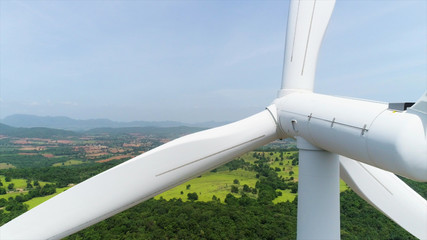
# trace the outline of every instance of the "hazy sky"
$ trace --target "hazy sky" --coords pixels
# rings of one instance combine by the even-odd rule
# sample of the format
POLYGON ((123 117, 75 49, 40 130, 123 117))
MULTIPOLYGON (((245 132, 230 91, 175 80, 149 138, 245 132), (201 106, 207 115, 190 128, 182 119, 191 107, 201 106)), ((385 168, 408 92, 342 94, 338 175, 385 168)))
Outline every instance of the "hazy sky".
MULTIPOLYGON (((0 0, 0 118, 17 113, 57 116, 61 115, 79 119, 104 118, 123 121, 142 120, 172 120, 188 122, 215 121, 231 121, 241 119, 264 109, 275 97, 281 83, 283 52, 289 1, 60 1, 16 1, 0 0)), ((370 99, 388 102, 415 101, 427 88, 427 0, 409 1, 358 1, 338 0, 319 57, 315 90, 321 93, 370 99)))

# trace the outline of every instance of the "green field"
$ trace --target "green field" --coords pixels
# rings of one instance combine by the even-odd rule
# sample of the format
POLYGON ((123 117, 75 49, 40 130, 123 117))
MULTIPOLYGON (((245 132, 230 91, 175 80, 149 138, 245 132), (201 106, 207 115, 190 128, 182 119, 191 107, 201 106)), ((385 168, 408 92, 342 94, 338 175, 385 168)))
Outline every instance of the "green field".
POLYGON ((14 184, 14 188, 17 189, 22 189, 26 188, 27 184, 26 181, 28 180, 24 179, 11 179, 10 183, 5 181, 5 176, 0 175, 0 180, 3 184, 3 187, 7 189, 7 186, 12 183, 14 184))
POLYGON ((255 164, 253 163, 257 160, 259 160, 254 157, 253 156, 253 152, 249 152, 247 153, 246 153, 239 157, 241 158, 245 160, 245 161, 250 163, 253 164, 255 164))
MULTIPOLYGON (((24 194, 28 192, 28 191, 25 190, 27 186, 27 180, 25 179, 11 179, 10 183, 5 181, 5 176, 1 175, 0 176, 0 180, 3 184, 3 186, 2 187, 6 189, 8 192, 7 194, 1 195, 0 194, 0 199, 2 198, 9 199, 7 198, 13 197, 13 198, 21 194, 24 194), (7 186, 12 183, 14 184, 14 191, 8 191, 7 186)), ((45 182, 39 181, 40 186, 42 187, 47 184, 49 184, 49 182, 45 182)))
POLYGON ((244 184, 246 184, 250 187, 254 187, 257 180, 255 177, 256 173, 254 172, 248 171, 241 169, 232 171, 219 171, 215 173, 210 172, 205 174, 200 177, 191 180, 174 188, 159 195, 155 197, 156 199, 163 198, 167 200, 174 198, 180 198, 184 201, 188 200, 187 199, 187 194, 195 192, 197 193, 200 201, 211 201, 214 195, 218 198, 223 202, 227 194, 231 192, 231 185, 237 185, 240 191, 242 189, 244 184), (239 184, 232 184, 235 179, 239 180, 239 184), (187 189, 187 185, 191 185, 189 189, 187 189))
POLYGON ((70 188, 71 187, 65 187, 63 188, 58 188, 56 189, 56 193, 51 195, 41 197, 37 197, 25 202, 23 202, 29 206, 28 210, 29 209, 31 209, 40 204, 57 195, 60 193, 61 193, 70 188))
MULTIPOLYGON (((233 184, 239 188, 239 194, 233 193, 236 197, 239 196, 242 191, 243 185, 246 184, 250 187, 254 188, 257 181, 256 172, 239 169, 230 171, 223 167, 219 167, 217 172, 211 172, 203 174, 202 176, 191 180, 165 192, 155 197, 156 200, 162 198, 168 200, 175 198, 180 198, 184 201, 188 201, 187 194, 194 192, 198 194, 198 201, 211 201, 214 194, 223 203, 227 194, 231 193, 231 188, 233 184), (232 183, 235 179, 239 180, 239 184, 232 183), (189 189, 186 188, 190 185, 189 189)), ((295 183, 298 179, 299 170, 298 166, 292 166, 292 161, 288 158, 297 153, 297 151, 283 152, 283 161, 281 160, 279 152, 265 152, 264 154, 271 159, 270 166, 273 169, 280 168, 277 174, 285 179, 289 179, 293 176, 295 183)), ((278 197, 272 202, 276 203, 289 201, 293 201, 297 194, 291 192, 290 188, 286 190, 280 190, 283 195, 278 197)), ((249 163, 254 164, 257 159, 253 156, 254 152, 243 154, 240 158, 249 163)), ((349 187, 340 179, 340 192, 345 191, 349 187)), ((256 198, 256 194, 246 193, 250 197, 256 198)))
MULTIPOLYGON (((198 201, 211 201, 214 196, 223 203, 227 194, 231 193, 232 186, 238 187, 238 193, 233 193, 236 197, 240 197, 243 193, 243 187, 246 183, 250 188, 255 188, 255 184, 259 180, 256 176, 257 172, 240 168, 230 171, 228 167, 223 166, 217 169, 216 172, 209 172, 165 192, 155 197, 156 200, 162 198, 168 200, 175 198, 179 198, 184 201, 188 201, 187 193, 197 193, 198 197, 198 201), (233 183, 237 179, 239 183, 233 183)), ((253 165, 258 160, 253 154, 261 154, 268 159, 268 163, 271 169, 274 169, 278 176, 288 180, 296 182, 298 179, 299 167, 292 165, 292 159, 296 155, 296 151, 282 153, 276 152, 252 152, 245 154, 239 158, 253 165)), ((11 179, 11 182, 5 183, 5 176, 0 175, 0 179, 6 188, 10 183, 14 183, 16 191, 9 192, 4 195, 0 195, 0 198, 4 198, 15 197, 21 194, 27 193, 26 189, 27 183, 27 179, 11 179)), ((66 190, 71 187, 57 188, 57 193, 47 196, 34 198, 26 202, 30 209, 66 190)), ((291 192, 290 188, 285 190, 278 190, 282 194, 272 201, 275 203, 290 201, 294 200, 297 194, 291 192)), ((84 162, 77 160, 70 160, 63 163, 57 163, 52 166, 61 166, 81 164, 84 162)), ((340 184, 340 191, 348 190, 348 187, 341 179, 340 184)), ((249 193, 244 193, 248 196, 255 199, 257 198, 257 194, 249 193)), ((40 182, 40 186, 44 186, 48 182, 40 182)))
POLYGON ((68 160, 68 161, 61 163, 56 163, 51 166, 57 167, 62 166, 67 166, 74 165, 83 164, 84 162, 80 160, 68 160))
POLYGON ((273 200, 273 203, 285 202, 288 201, 292 202, 295 198, 297 194, 293 193, 292 194, 290 189, 285 189, 287 190, 280 190, 278 191, 282 192, 282 196, 278 196, 277 198, 273 200))
POLYGON ((0 169, 3 169, 16 168, 14 165, 7 163, 0 163, 0 169))
POLYGON ((9 193, 2 195, 0 195, 0 199, 4 198, 5 199, 9 199, 10 197, 14 198, 19 195, 26 193, 26 192, 21 193, 19 192, 9 192, 9 193))

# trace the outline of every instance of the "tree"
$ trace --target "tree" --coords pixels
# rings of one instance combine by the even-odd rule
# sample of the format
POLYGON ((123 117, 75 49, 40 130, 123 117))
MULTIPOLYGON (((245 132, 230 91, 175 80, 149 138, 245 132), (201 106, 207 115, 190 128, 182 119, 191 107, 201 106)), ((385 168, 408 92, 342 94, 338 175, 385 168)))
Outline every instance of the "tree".
POLYGON ((192 192, 194 193, 188 193, 187 196, 188 200, 193 201, 194 201, 198 200, 198 196, 196 192, 192 192))
POLYGON ((225 200, 224 201, 226 204, 231 205, 238 205, 238 199, 233 195, 229 193, 226 196, 225 200))
POLYGON ((243 189, 244 192, 251 192, 251 191, 250 187, 246 184, 244 184, 243 189))
POLYGON ((293 182, 289 182, 288 184, 288 188, 291 189, 291 193, 297 193, 298 191, 298 183, 293 182))
POLYGON ((6 189, 5 189, 2 187, 0 187, 0 195, 2 195, 6 194, 6 189))
POLYGON ((51 184, 47 184, 41 188, 40 193, 41 196, 45 196, 50 195, 56 193, 56 190, 55 185, 51 184))
POLYGON ((32 183, 31 185, 31 180, 28 179, 26 182, 27 184, 27 188, 33 188, 32 183))
POLYGON ((234 185, 232 185, 231 188, 231 192, 234 193, 238 193, 238 187, 234 185))
MULTIPOLYGON (((1 198, 0 201, 0 208, 5 206, 7 204, 7 200, 3 198, 1 198)), ((1 187, 0 190, 1 192, 1 187)))
POLYGON ((11 181, 11 177, 10 176, 6 176, 5 178, 5 182, 10 182, 11 181))
POLYGON ((235 184, 239 184, 239 180, 238 179, 234 179, 233 183, 235 184))
POLYGON ((187 190, 189 190, 191 186, 189 183, 186 187, 187 190))
POLYGON ((269 203, 277 197, 275 189, 270 185, 265 182, 260 182, 259 185, 257 181, 258 189, 259 189, 258 196, 258 202, 263 203, 261 204, 269 203))
POLYGON ((24 202, 25 200, 24 196, 23 195, 19 195, 15 197, 15 200, 19 202, 24 202))
POLYGON ((0 186, 3 186, 3 184, 1 180, 0 182, 0 186))
POLYGON ((8 186, 9 191, 10 190, 13 190, 14 186, 14 183, 10 183, 8 186))
POLYGON ((297 159, 293 159, 292 161, 292 165, 295 166, 297 166, 299 164, 299 160, 297 159))
POLYGON ((214 195, 212 197, 212 201, 219 202, 220 202, 220 199, 218 198, 214 195))

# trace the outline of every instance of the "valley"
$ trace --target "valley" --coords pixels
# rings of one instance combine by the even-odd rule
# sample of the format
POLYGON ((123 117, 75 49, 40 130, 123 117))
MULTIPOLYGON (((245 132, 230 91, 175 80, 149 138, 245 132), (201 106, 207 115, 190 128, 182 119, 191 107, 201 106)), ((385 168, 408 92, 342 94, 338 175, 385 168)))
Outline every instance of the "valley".
MULTIPOLYGON (((230 238, 231 234, 238 239, 245 238, 268 239, 294 239, 296 231, 296 208, 298 196, 298 151, 293 140, 287 139, 283 141, 277 141, 241 156, 226 164, 167 191, 149 200, 108 219, 68 237, 67 239, 114 239, 118 238, 133 239, 170 239, 179 238, 192 239, 196 238, 217 239, 230 238)), ((165 128, 99 129, 82 132, 73 132, 49 129, 10 129, 3 131, 0 125, 0 183, 0 216, 1 225, 86 179, 175 138, 199 130, 192 128, 165 128), (44 137, 34 137, 34 131, 44 137)), ((342 239, 358 239, 376 235, 380 239, 412 239, 408 233, 356 196, 342 180, 340 184, 342 211, 342 239)), ((417 183, 404 179, 423 196, 427 197, 427 184, 417 183)))

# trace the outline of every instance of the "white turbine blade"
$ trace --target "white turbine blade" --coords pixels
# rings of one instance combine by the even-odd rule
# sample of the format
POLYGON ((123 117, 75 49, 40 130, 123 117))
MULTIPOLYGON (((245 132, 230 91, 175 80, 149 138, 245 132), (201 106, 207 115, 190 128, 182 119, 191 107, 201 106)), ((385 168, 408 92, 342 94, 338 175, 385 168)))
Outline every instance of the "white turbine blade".
POLYGON ((394 174, 383 170, 351 159, 346 157, 340 156, 340 173, 341 177, 357 194, 398 224, 419 239, 427 239, 427 201, 408 186, 394 174))
POLYGON ((279 95, 282 96, 289 90, 296 89, 311 91, 313 90, 315 72, 318 54, 321 44, 324 35, 335 4, 335 0, 324 0, 320 1, 312 0, 292 0, 290 6, 288 20, 286 41, 284 63, 282 89, 279 95))
POLYGON ((231 124, 182 137, 161 146, 91 178, 79 184, 25 213, 0 228, 0 239, 58 239, 71 234, 109 217, 201 174, 206 171, 213 169, 242 154, 257 147, 264 145, 278 138, 276 120, 276 108, 272 106, 266 110, 243 120, 231 124))

